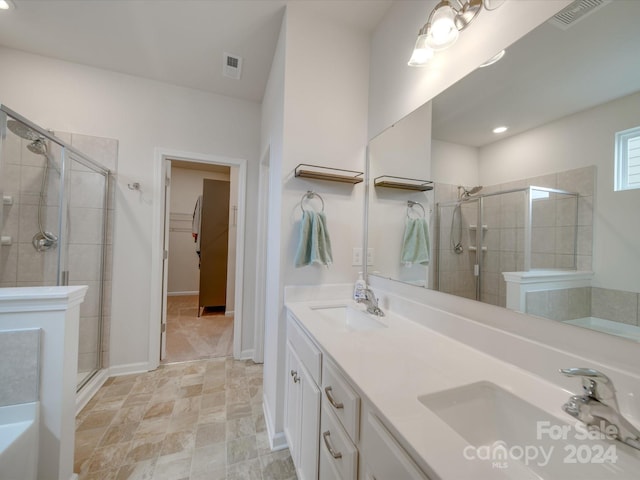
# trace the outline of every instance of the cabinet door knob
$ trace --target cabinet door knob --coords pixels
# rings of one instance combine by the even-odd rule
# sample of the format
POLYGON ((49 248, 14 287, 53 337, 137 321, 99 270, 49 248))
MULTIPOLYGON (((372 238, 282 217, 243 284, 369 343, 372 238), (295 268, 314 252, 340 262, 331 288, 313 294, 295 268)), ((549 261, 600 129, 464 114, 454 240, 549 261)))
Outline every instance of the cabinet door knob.
POLYGON ((332 390, 332 386, 326 386, 324 390, 329 401, 333 407, 337 409, 341 409, 344 407, 343 403, 339 402, 337 402, 333 396, 332 390))
POLYGON ((327 432, 323 432, 323 439, 326 447, 333 458, 338 459, 342 457, 342 456, 341 452, 337 452, 333 447, 330 442, 329 438, 330 434, 330 431, 325 431, 327 432))

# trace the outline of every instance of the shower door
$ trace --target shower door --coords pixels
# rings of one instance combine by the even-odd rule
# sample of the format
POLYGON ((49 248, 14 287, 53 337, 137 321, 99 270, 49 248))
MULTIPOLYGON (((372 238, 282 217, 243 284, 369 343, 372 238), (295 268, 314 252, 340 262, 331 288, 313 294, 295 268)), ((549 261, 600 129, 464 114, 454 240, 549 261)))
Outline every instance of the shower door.
POLYGON ((80 309, 78 375, 78 390, 102 365, 102 336, 103 292, 106 216, 107 212, 106 201, 108 177, 104 171, 99 171, 77 152, 66 150, 65 167, 65 199, 67 215, 63 215, 66 226, 67 237, 62 254, 61 284, 76 285, 88 285, 88 290, 80 309))
POLYGON ((526 216, 527 192, 522 190, 491 193, 487 194, 480 198, 480 214, 482 218, 482 238, 483 252, 480 267, 481 286, 479 290, 478 300, 495 305, 506 306, 506 284, 502 272, 522 271, 524 267, 524 252, 526 232, 526 216))

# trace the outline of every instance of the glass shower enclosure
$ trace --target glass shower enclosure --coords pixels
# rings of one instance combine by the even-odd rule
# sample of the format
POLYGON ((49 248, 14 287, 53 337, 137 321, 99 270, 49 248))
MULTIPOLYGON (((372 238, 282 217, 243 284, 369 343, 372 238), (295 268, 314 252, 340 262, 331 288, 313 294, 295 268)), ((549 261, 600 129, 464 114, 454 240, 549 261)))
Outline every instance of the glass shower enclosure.
POLYGON ((578 208, 578 193, 536 186, 522 188, 468 197, 455 201, 437 203, 437 240, 436 290, 501 306, 506 306, 506 285, 501 273, 506 272, 555 269, 576 270, 578 208))
POLYGON ((5 106, 0 105, 0 192, 2 199, 0 210, 0 287, 16 287, 70 285, 88 285, 88 291, 80 310, 78 376, 78 390, 90 380, 92 376, 102 368, 102 339, 104 304, 105 251, 107 228, 107 196, 109 188, 109 171, 50 132, 39 127, 5 106))

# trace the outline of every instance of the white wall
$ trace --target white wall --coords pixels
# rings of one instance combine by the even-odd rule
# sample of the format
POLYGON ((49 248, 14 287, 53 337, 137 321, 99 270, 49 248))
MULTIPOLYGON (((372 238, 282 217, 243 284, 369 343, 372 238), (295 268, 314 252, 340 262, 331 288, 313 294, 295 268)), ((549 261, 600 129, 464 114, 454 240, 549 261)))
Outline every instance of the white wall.
POLYGON ((282 163, 284 132, 285 56, 287 33, 287 17, 285 13, 268 81, 263 99, 261 141, 260 152, 269 152, 269 175, 268 198, 260 198, 261 202, 268 202, 268 206, 266 258, 262 260, 265 267, 265 296, 264 319, 256 319, 264 322, 264 338, 263 405, 268 436, 272 447, 283 447, 287 444, 282 431, 283 414, 282 407, 282 372, 279 368, 280 356, 284 352, 285 330, 280 323, 282 288, 280 280, 280 256, 282 188, 282 163))
POLYGON ((199 291, 199 280, 200 274, 198 256, 196 252, 196 244, 191 232, 193 211, 198 196, 202 194, 203 180, 209 179, 229 181, 231 175, 179 167, 173 162, 171 174, 170 224, 169 243, 168 276, 167 294, 194 293, 199 291))
POLYGON ((594 219, 593 268, 595 273, 593 286, 627 291, 640 292, 640 250, 637 245, 640 234, 640 225, 635 219, 633 207, 640 204, 640 190, 614 192, 614 136, 616 132, 640 125, 640 92, 558 120, 523 133, 489 145, 480 149, 480 182, 490 185, 593 165, 597 166, 594 219))
POLYGON ((270 230, 279 229, 269 240, 269 251, 264 382, 266 418, 272 437, 282 431, 284 391, 284 318, 282 293, 284 285, 297 284, 314 285, 355 281, 359 267, 350 265, 352 248, 362 246, 362 219, 364 204, 364 184, 351 185, 293 178, 294 167, 301 163, 363 171, 365 166, 369 57, 369 38, 367 34, 323 18, 303 2, 291 2, 288 6, 281 41, 279 45, 264 103, 263 152, 271 141, 271 203, 270 230), (295 269, 293 262, 298 236, 301 196, 308 190, 314 190, 323 196, 328 229, 332 239, 333 263, 329 268, 315 265, 295 269), (284 90, 277 84, 284 80, 284 90))
POLYGON ((480 184, 478 167, 479 159, 479 152, 477 148, 433 139, 431 144, 432 148, 431 152, 432 158, 432 178, 437 179, 438 183, 443 183, 455 185, 472 186, 480 184))
POLYGON ((372 38, 369 113, 369 138, 373 137, 438 94, 473 70, 481 63, 518 39, 567 5, 572 0, 510 0, 494 11, 483 11, 461 34, 455 45, 443 52, 436 54, 425 68, 412 68, 407 66, 419 30, 425 23, 429 13, 438 0, 395 1, 387 14, 375 31, 372 38))
POLYGON ((260 104, 254 103, 33 55, 10 49, 0 48, 2 71, 0 78, 0 101, 42 127, 119 139, 118 179, 116 203, 111 339, 111 365, 120 366, 122 371, 147 368, 150 355, 148 333, 153 310, 151 285, 158 279, 151 279, 151 262, 162 260, 151 258, 152 230, 152 213, 157 207, 154 202, 160 197, 160 185, 153 185, 155 147, 247 159, 248 163, 245 275, 243 306, 245 321, 242 337, 242 350, 253 349, 253 301, 255 288, 252 267, 255 263, 256 196, 259 153, 260 104), (130 191, 125 184, 137 181, 141 183, 141 192, 130 191))

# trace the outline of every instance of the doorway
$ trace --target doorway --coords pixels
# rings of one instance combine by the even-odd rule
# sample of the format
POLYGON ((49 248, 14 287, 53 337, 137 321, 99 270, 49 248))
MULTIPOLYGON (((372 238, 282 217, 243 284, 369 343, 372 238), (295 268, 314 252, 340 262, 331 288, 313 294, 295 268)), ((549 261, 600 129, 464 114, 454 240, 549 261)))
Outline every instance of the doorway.
POLYGON ((168 363, 233 355, 233 337, 235 252, 237 197, 237 167, 167 159, 166 168, 170 181, 166 184, 165 204, 165 220, 168 224, 168 232, 165 231, 165 249, 168 253, 167 264, 167 275, 166 316, 165 339, 162 343, 161 362, 168 363))
POLYGON ((159 189, 157 214, 155 221, 158 240, 152 245, 160 260, 155 266, 157 280, 150 322, 150 365, 153 369, 161 362, 185 361, 231 355, 238 358, 241 348, 243 283, 244 205, 246 178, 246 161, 215 156, 176 152, 157 151, 157 179, 165 187, 159 189), (224 229, 227 253, 223 270, 227 277, 223 287, 222 301, 215 301, 216 305, 200 307, 200 261, 193 229, 193 220, 196 200, 202 193, 205 179, 227 184, 228 204, 225 208, 227 223, 224 229))

